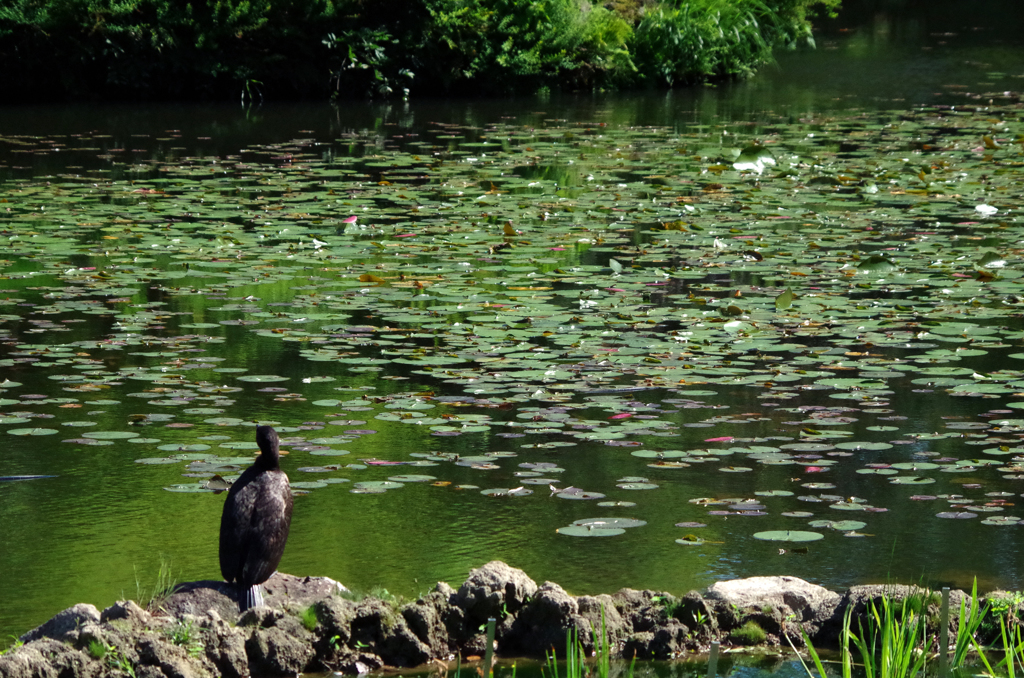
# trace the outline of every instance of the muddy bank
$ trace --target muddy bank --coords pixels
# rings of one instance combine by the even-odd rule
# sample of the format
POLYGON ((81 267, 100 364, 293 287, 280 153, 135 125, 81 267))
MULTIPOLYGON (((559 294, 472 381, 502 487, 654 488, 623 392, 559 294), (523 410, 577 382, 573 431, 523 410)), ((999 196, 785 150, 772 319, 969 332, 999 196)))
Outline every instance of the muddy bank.
MULTIPOLYGON (((615 656, 668 660, 705 652, 714 639, 728 645, 787 645, 786 634, 799 646, 802 628, 818 647, 835 647, 846 608, 861 614, 870 600, 920 595, 932 618, 938 619, 938 596, 909 586, 859 586, 840 594, 793 577, 761 577, 717 583, 704 592, 691 591, 680 598, 666 592, 624 589, 610 595, 572 596, 552 581, 538 585, 522 571, 495 560, 473 571, 458 590, 443 582, 414 602, 355 597, 334 580, 277 574, 266 584, 266 605, 239 615, 230 589, 223 582, 203 581, 179 585, 173 593, 143 609, 131 601, 121 601, 102 611, 87 603, 69 608, 20 638, 21 645, 0 656, 0 678, 102 678, 128 675, 137 678, 186 678, 262 676, 293 676, 298 673, 333 671, 356 674, 388 667, 413 667, 433 661, 482 655, 486 647, 485 626, 489 617, 497 619, 496 649, 499 656, 542 656, 553 648, 563 652, 567 633, 575 629, 588 653, 594 649, 594 632, 601 633, 602 617, 615 656)), ((953 591, 950 604, 953 632, 962 601, 970 598, 961 591, 953 591)))

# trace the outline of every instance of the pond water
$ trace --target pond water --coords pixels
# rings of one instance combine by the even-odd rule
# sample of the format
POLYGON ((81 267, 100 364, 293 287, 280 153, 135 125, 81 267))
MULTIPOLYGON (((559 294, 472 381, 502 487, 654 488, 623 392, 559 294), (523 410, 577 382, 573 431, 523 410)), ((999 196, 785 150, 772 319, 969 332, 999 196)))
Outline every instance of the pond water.
POLYGON ((911 20, 881 13, 855 30, 838 23, 813 52, 787 54, 751 82, 685 92, 571 99, 330 106, 31 107, 0 110, 0 423, 0 476, 52 476, 0 482, 0 637, 18 634, 77 601, 103 605, 150 588, 164 562, 179 581, 219 577, 215 539, 223 497, 208 489, 212 477, 235 475, 252 459, 255 421, 275 423, 290 454, 282 463, 300 494, 282 570, 413 597, 440 579, 459 584, 471 568, 498 558, 580 595, 629 587, 683 592, 732 577, 787 573, 835 588, 887 580, 988 589, 1022 586, 1018 550, 1024 475, 1020 220, 1022 51, 996 20, 974 32, 949 15, 911 20))

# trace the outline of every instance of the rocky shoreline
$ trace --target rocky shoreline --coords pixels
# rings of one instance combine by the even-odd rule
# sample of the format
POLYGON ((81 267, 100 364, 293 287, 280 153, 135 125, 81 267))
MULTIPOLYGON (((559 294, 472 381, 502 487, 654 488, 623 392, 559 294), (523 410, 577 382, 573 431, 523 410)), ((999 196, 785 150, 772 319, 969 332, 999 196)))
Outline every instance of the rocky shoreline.
MULTIPOLYGON (((717 583, 703 592, 692 591, 679 598, 666 592, 625 589, 613 594, 571 596, 556 583, 537 584, 522 571, 495 560, 475 570, 457 590, 442 581, 428 594, 413 602, 352 596, 335 580, 277 574, 266 585, 266 605, 239 615, 230 589, 223 582, 202 581, 183 584, 145 610, 133 601, 120 601, 101 612, 91 604, 77 604, 19 638, 19 645, 0 655, 0 678, 185 678, 265 676, 291 676, 306 672, 364 673, 391 667, 409 667, 483 655, 486 647, 485 628, 489 617, 497 620, 495 642, 497 655, 542 657, 553 648, 563 653, 567 634, 574 629, 588 654, 594 650, 594 634, 604 627, 614 656, 672 660, 706 652, 713 640, 729 645, 789 646, 785 636, 800 647, 802 629, 817 647, 836 647, 844 614, 850 605, 860 615, 870 602, 922 594, 930 618, 937 619, 937 598, 920 588, 898 585, 858 586, 840 594, 794 577, 758 577, 717 583)), ((963 591, 952 591, 950 607, 953 634, 962 602, 971 600, 963 591)))

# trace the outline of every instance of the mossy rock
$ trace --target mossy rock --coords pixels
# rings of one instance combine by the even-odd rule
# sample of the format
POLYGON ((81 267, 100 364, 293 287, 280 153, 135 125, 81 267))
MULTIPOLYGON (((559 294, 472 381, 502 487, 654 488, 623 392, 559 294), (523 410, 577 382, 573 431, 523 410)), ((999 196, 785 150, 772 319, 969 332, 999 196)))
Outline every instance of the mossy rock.
POLYGON ((767 634, 755 621, 748 621, 731 632, 728 637, 731 642, 741 645, 761 645, 767 640, 767 634))

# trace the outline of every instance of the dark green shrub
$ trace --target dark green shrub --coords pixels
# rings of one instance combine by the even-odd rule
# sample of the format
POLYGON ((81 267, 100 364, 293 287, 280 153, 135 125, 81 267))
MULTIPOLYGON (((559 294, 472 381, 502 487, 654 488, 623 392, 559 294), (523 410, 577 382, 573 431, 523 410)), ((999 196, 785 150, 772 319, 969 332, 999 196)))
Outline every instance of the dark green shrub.
POLYGON ((613 0, 606 5, 576 0, 9 0, 0 4, 0 63, 4 63, 8 90, 18 92, 22 99, 102 98, 107 99, 284 99, 304 96, 403 97, 411 93, 534 92, 541 88, 587 90, 638 85, 665 86, 747 74, 770 58, 772 49, 809 37, 808 7, 835 8, 836 0, 613 0))
POLYGON ((830 11, 838 5, 838 0, 672 0, 659 4, 643 14, 634 31, 631 47, 641 81, 653 86, 669 86, 727 77, 745 77, 772 58, 772 49, 777 46, 793 47, 802 40, 810 40, 811 32, 807 17, 810 6, 822 4, 830 11))
POLYGON ((326 0, 213 0, 206 2, 180 2, 169 0, 12 0, 0 8, 0 58, 8 74, 39 98, 59 96, 121 98, 236 98, 247 82, 258 78, 267 88, 293 95, 302 94, 319 80, 321 92, 326 89, 321 38, 342 18, 340 4, 326 0))
POLYGON ((532 91, 542 86, 602 86, 627 79, 634 69, 626 46, 632 29, 621 17, 602 7, 583 8, 578 0, 424 0, 431 19, 422 37, 418 58, 427 80, 440 83, 445 90, 464 89, 467 85, 492 91, 532 91))

